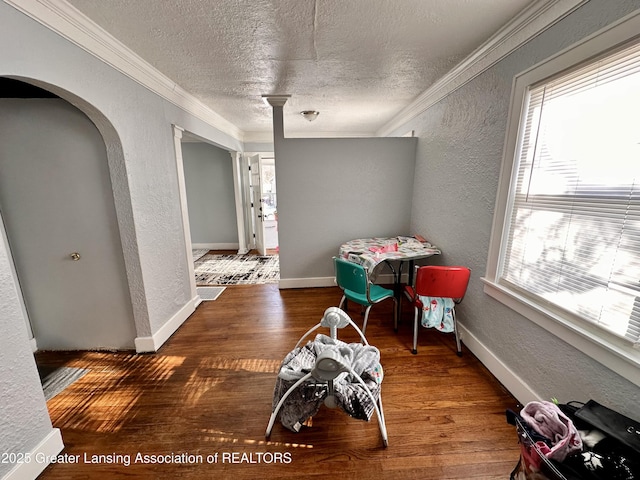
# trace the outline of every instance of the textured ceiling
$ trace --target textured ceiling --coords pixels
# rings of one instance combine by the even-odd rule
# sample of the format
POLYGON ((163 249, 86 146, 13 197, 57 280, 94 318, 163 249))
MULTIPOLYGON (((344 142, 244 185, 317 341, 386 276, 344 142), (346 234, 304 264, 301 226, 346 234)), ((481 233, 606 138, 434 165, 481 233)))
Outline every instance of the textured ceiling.
POLYGON ((246 133, 270 132, 272 127, 271 108, 261 99, 264 94, 291 94, 285 107, 285 133, 294 135, 329 132, 345 135, 373 134, 417 97, 530 4, 531 0, 130 0, 68 0, 71 4, 137 54, 217 113, 246 133), (298 113, 309 109, 321 111, 316 121, 307 123, 298 113))

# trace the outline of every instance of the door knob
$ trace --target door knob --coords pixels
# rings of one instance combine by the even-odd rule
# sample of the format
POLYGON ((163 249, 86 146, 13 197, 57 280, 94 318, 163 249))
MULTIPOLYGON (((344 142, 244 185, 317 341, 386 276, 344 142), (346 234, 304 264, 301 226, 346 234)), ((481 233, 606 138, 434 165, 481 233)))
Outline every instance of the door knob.
POLYGON ((75 252, 74 252, 70 254, 71 259, 75 261, 81 260, 80 259, 81 257, 79 253, 75 252))

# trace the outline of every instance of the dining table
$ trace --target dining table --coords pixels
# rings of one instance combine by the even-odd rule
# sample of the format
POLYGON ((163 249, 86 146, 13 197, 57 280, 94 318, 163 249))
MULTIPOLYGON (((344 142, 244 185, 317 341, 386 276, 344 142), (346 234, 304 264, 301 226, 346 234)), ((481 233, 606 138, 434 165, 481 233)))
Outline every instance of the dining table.
POLYGON ((422 235, 404 236, 400 235, 393 237, 376 237, 353 239, 342 244, 339 249, 339 257, 352 262, 360 264, 366 268, 370 280, 374 283, 381 270, 381 265, 387 265, 393 273, 394 279, 394 290, 398 307, 398 313, 400 313, 400 297, 402 293, 402 286, 401 282, 404 264, 408 262, 408 284, 412 283, 414 268, 414 261, 441 254, 440 249, 430 243, 422 235), (392 262, 398 262, 398 270, 395 269, 392 262))

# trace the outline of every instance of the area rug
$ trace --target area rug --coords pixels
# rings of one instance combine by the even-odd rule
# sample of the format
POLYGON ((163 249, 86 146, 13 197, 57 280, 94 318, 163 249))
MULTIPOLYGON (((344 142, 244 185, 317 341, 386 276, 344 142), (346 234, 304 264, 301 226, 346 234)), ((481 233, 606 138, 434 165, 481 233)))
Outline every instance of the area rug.
POLYGON ((194 262, 202 257, 208 253, 210 251, 207 249, 192 249, 192 254, 194 262))
POLYGON ((90 370, 78 368, 64 367, 37 366, 38 368, 45 397, 47 401, 53 398, 87 373, 90 370))
POLYGON ((208 287, 197 287, 196 290, 198 295, 202 301, 212 301, 216 300, 225 289, 227 287, 206 286, 208 287))
POLYGON ((262 284, 279 283, 279 259, 278 255, 270 256, 248 255, 227 255, 207 254, 194 263, 196 282, 197 286, 251 284, 262 284))

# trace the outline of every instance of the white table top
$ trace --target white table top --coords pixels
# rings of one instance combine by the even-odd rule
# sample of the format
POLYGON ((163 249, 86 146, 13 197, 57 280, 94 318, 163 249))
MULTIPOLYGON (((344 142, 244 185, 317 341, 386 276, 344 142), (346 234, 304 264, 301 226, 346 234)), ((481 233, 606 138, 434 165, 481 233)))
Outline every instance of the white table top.
POLYGON ((339 255, 342 258, 365 266, 371 274, 380 263, 386 261, 409 261, 429 257, 433 255, 441 254, 441 250, 427 242, 421 242, 414 237, 406 236, 399 236, 395 237, 378 237, 357 239, 346 242, 340 246, 339 255))

